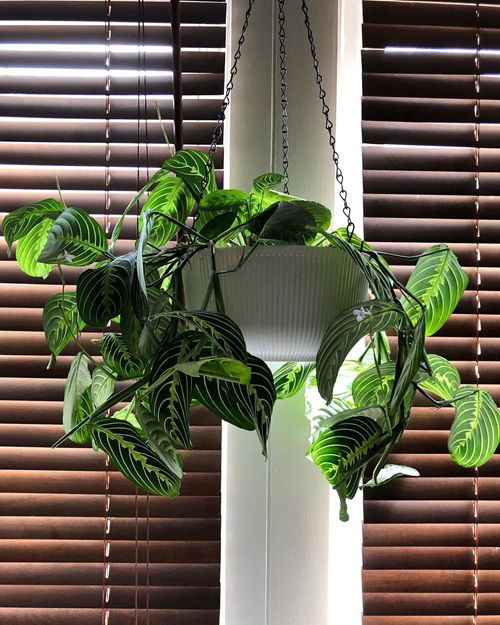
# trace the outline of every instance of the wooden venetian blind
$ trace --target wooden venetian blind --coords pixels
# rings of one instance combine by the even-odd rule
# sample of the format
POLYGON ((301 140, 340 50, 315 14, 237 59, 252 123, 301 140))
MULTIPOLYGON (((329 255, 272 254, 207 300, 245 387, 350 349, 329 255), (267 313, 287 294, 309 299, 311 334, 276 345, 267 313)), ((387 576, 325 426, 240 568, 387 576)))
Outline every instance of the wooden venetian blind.
MULTIPOLYGON (((138 493, 123 477, 107 467, 104 455, 76 446, 51 451, 50 446, 62 434, 61 419, 64 381, 76 346, 68 346, 53 370, 47 371, 48 353, 42 330, 41 315, 46 298, 60 290, 55 272, 46 282, 24 275, 7 255, 3 238, 0 249, 0 625, 114 625, 213 625, 218 624, 220 507, 220 426, 203 408, 192 415, 194 451, 185 454, 185 478, 181 496, 172 500, 138 493)), ((173 89, 171 7, 167 1, 83 1, 0 0, 0 210, 3 215, 27 202, 57 195, 56 176, 68 205, 84 207, 109 229, 137 189, 168 155, 154 106, 157 101, 169 135, 173 139, 173 89)), ((187 147, 207 148, 223 90, 225 30, 225 1, 181 1, 181 43, 184 141, 187 147)), ((117 250, 121 253, 131 248, 136 231, 136 217, 129 218, 117 250)), ((67 268, 68 289, 73 291, 81 269, 67 268)), ((91 339, 101 337, 97 329, 84 331, 82 340, 90 349, 91 339)))
MULTIPOLYGON (((500 298, 498 292, 500 281, 500 3, 365 0, 364 5, 363 48, 363 102, 365 231, 367 239, 381 250, 407 255, 418 253, 436 241, 450 244, 470 277, 469 287, 454 314, 439 334, 427 340, 427 351, 445 356, 458 367, 464 383, 479 384, 500 400, 500 298)), ((497 456, 478 470, 464 470, 453 463, 446 449, 453 410, 431 408, 421 398, 413 410, 409 428, 391 459, 418 468, 421 478, 405 478, 369 493, 365 493, 364 555, 364 625, 495 625, 500 623, 500 467, 497 456)), ((410 261, 397 261, 396 274, 406 280, 411 270, 410 261)))

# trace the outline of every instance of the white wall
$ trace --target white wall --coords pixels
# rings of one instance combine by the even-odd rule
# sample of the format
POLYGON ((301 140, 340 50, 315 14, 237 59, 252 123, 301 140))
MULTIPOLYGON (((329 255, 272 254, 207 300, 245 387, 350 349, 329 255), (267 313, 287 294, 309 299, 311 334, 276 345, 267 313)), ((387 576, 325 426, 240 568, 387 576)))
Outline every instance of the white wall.
MULTIPOLYGON (((359 569, 360 538, 359 523, 335 531, 345 549, 351 544, 353 571, 349 573, 349 562, 342 563, 342 577, 351 574, 355 578, 351 585, 344 579, 343 593, 352 588, 355 596, 350 597, 351 613, 338 612, 338 593, 331 582, 339 577, 336 541, 331 528, 337 527, 332 518, 338 512, 330 497, 331 491, 318 469, 305 459, 309 426, 304 416, 305 400, 303 394, 277 404, 273 417, 267 463, 262 459, 256 435, 223 425, 223 500, 221 625, 356 625, 360 624, 359 569)), ((271 1, 257 0, 236 79, 230 115, 226 124, 225 147, 226 188, 249 189, 254 176, 267 171, 281 171, 278 69, 275 63, 277 40, 275 33, 276 12, 271 1)), ((318 97, 300 4, 287 2, 287 16, 289 104, 290 192, 333 206, 335 191, 333 164, 318 97)), ((334 120, 336 107, 337 29, 338 5, 330 0, 309 0, 311 16, 325 86, 334 120)), ((247 0, 231 0, 229 10, 228 62, 231 63, 247 0)), ((352 150, 345 162, 359 157, 352 150)), ((339 0, 356 6, 359 0, 339 0)))

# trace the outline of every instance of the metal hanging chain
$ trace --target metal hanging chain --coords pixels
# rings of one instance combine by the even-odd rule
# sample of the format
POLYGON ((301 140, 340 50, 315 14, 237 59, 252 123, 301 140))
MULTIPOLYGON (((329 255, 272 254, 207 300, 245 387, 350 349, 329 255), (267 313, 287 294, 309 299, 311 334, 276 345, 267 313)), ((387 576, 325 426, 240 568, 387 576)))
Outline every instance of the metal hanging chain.
POLYGON ((306 0, 301 0, 301 5, 304 16, 304 22, 306 27, 315 74, 319 92, 319 96, 322 106, 322 113, 325 119, 325 128, 328 132, 330 145, 332 149, 333 156, 333 160, 335 167, 335 176, 340 188, 339 195, 343 203, 343 212, 347 220, 347 226, 348 240, 350 241, 354 232, 355 225, 351 217, 351 209, 347 200, 347 192, 344 187, 344 178, 343 173, 339 165, 339 155, 336 148, 336 139, 333 133, 333 124, 330 118, 330 109, 326 102, 326 93, 323 86, 323 78, 319 70, 319 63, 311 25, 309 17, 309 10, 306 0))
POLYGON ((278 0, 279 45, 280 65, 281 125, 282 153, 282 165, 284 180, 283 188, 285 193, 289 193, 288 183, 289 181, 289 175, 288 170, 289 166, 288 153, 289 149, 288 136, 288 105, 287 86, 286 45, 285 14, 284 10, 285 0, 278 0))
POLYGON ((211 143, 208 154, 208 159, 205 166, 205 173, 200 186, 200 195, 202 198, 208 184, 211 172, 214 166, 214 162, 217 146, 222 136, 227 107, 229 106, 231 92, 234 86, 234 78, 237 73, 237 66, 241 56, 241 51, 245 40, 245 36, 250 20, 252 10, 255 0, 250 0, 246 11, 243 24, 236 51, 233 58, 233 63, 230 71, 230 75, 225 90, 225 94, 221 104, 216 126, 213 133, 211 143))

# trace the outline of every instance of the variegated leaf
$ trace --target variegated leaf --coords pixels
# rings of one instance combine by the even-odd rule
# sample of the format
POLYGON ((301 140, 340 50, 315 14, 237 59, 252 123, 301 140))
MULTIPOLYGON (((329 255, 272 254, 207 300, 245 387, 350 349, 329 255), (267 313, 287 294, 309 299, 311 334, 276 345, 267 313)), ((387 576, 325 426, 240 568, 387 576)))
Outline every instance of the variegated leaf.
POLYGON ((312 444, 309 451, 309 456, 320 469, 330 484, 334 487, 340 486, 351 472, 359 470, 361 464, 368 462, 383 447, 384 434, 377 422, 367 416, 360 415, 337 421, 325 430, 321 434, 312 444))
POLYGON ((149 384, 152 389, 149 396, 149 406, 153 416, 162 424, 163 429, 174 442, 187 449, 192 449, 189 427, 189 411, 193 390, 194 378, 177 369, 176 365, 196 358, 198 354, 193 349, 199 339, 197 333, 189 332, 181 335, 169 344, 160 348, 153 362, 149 384))
POLYGON ((315 365, 311 363, 287 362, 274 373, 273 377, 277 395, 277 399, 284 399, 292 397, 300 391, 304 386, 308 377, 314 369, 315 365))
POLYGON ((482 466, 493 455, 500 441, 500 413, 492 397, 487 391, 470 386, 460 388, 461 393, 470 392, 455 402, 456 416, 451 428, 448 443, 448 448, 453 459, 460 465, 464 467, 482 466))
POLYGON ((65 208, 60 202, 51 198, 49 198, 41 201, 25 205, 7 214, 4 219, 2 224, 2 228, 8 248, 9 255, 13 243, 18 240, 24 237, 37 225, 47 219, 52 223, 65 208))
POLYGON ((222 419, 242 429, 249 430, 256 429, 263 448, 264 456, 267 452, 267 443, 273 407, 276 400, 276 393, 272 373, 265 363, 257 357, 248 354, 247 363, 250 367, 252 372, 249 385, 245 385, 206 377, 196 378, 194 393, 195 398, 222 419))
POLYGON ((448 400, 454 397, 461 381, 459 373, 455 366, 439 355, 428 354, 427 358, 431 369, 432 375, 418 382, 419 385, 427 390, 432 392, 442 399, 448 400))
POLYGON ((126 421, 110 418, 102 418, 92 423, 92 438, 96 445, 106 453, 118 470, 134 484, 145 491, 154 494, 174 497, 179 493, 180 483, 178 472, 174 473, 171 469, 140 436, 135 428, 126 421))
POLYGON ((51 364, 55 363, 55 359, 67 345, 78 333, 85 326, 85 322, 81 318, 77 307, 76 294, 72 292, 64 292, 55 295, 48 299, 43 310, 42 319, 45 336, 50 350, 52 354, 51 364))
POLYGON ((144 368, 144 364, 133 355, 129 350, 123 338, 120 334, 112 333, 106 333, 99 343, 100 349, 105 363, 120 379, 133 379, 139 377, 143 372, 144 368))
MULTIPOLYGON (((63 418, 63 424, 65 432, 69 432, 86 417, 91 414, 93 409, 90 389, 91 385, 91 376, 88 368, 89 359, 82 351, 76 355, 71 364, 64 391, 63 418)), ((88 441, 90 436, 88 426, 84 426, 72 435, 70 439, 75 442, 82 444, 88 441)))
MULTIPOLYGON (((194 203, 194 199, 186 186, 185 182, 179 177, 164 178, 150 194, 143 207, 141 214, 148 210, 151 213, 160 213, 161 215, 153 215, 153 221, 149 235, 148 242, 160 247, 169 242, 179 230, 180 227, 166 217, 172 217, 183 224, 186 221, 192 210, 194 203)), ((140 228, 142 228, 142 218, 140 221, 140 228)))
POLYGON ((362 337, 368 334, 383 331, 395 326, 401 318, 402 312, 398 306, 390 302, 375 300, 360 303, 345 310, 331 323, 326 332, 317 355, 316 368, 319 393, 328 404, 331 400, 334 385, 341 365, 350 351, 362 337))
POLYGON ((96 327, 102 327, 109 321, 120 314, 128 299, 135 265, 136 253, 131 252, 97 268, 89 269, 82 273, 78 281, 76 294, 78 306, 81 316, 88 325, 96 327))
MULTIPOLYGON (((468 283, 467 275, 460 266, 456 257, 449 247, 443 244, 439 244, 428 248, 418 262, 407 284, 407 289, 425 306, 426 326, 426 335, 430 336, 434 334, 442 327, 457 305, 468 283)), ((414 301, 402 297, 402 304, 412 321, 416 322, 420 309, 414 301)))
POLYGON ((83 266, 91 264, 100 258, 107 247, 106 235, 97 221, 82 209, 76 208, 66 208, 53 222, 49 232, 46 243, 39 256, 39 262, 50 263, 58 262, 75 266, 83 266))
POLYGON ((230 318, 225 315, 218 313, 202 311, 175 311, 171 313, 167 313, 168 316, 186 321, 197 330, 206 335, 217 349, 221 350, 225 354, 238 360, 245 362, 247 353, 244 339, 240 329, 230 318))
MULTIPOLYGON (((201 195, 201 183, 204 178, 206 170, 206 164, 208 160, 208 156, 202 152, 190 149, 184 149, 179 151, 171 158, 164 162, 163 168, 174 173, 185 181, 189 188, 193 193, 197 197, 201 195)), ((212 165, 206 189, 207 195, 218 189, 215 179, 215 173, 212 165)))

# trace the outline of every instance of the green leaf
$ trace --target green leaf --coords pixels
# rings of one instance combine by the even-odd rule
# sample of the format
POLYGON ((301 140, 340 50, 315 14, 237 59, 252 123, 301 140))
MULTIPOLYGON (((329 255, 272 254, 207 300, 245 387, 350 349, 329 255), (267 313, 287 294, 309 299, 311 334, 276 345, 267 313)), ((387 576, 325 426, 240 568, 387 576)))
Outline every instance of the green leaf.
POLYGON ((360 465, 369 461, 381 448, 384 439, 384 435, 378 423, 369 417, 361 415, 338 421, 322 432, 320 436, 314 441, 309 450, 309 456, 320 469, 330 484, 335 488, 345 483, 348 475, 359 469, 360 465))
MULTIPOLYGON (((150 194, 142 208, 139 226, 141 230, 143 226, 142 215, 148 210, 150 214, 154 212, 173 218, 182 223, 186 221, 192 210, 194 203, 194 199, 182 178, 169 177, 161 181, 150 194)), ((148 239, 148 242, 160 247, 168 243, 179 230, 179 226, 173 222, 159 215, 153 215, 154 219, 148 239)))
POLYGON ((91 385, 91 394, 93 406, 98 407, 102 405, 113 394, 115 383, 115 378, 113 377, 102 368, 95 368, 92 374, 91 385))
POLYGON ((77 309, 76 294, 72 293, 64 292, 55 295, 49 298, 46 303, 43 310, 42 320, 45 336, 50 350, 53 356, 52 361, 55 362, 55 359, 67 345, 78 333, 85 326, 85 322, 81 318, 77 309))
MULTIPOLYGON (((377 367, 373 366, 360 373, 355 379, 352 385, 352 394, 354 402, 357 406, 384 405, 388 402, 392 392, 396 368, 396 364, 393 360, 388 362, 382 363, 377 367)), ((421 385, 426 376, 422 371, 414 377, 414 381, 421 385)))
MULTIPOLYGON (((76 355, 71 364, 64 391, 63 418, 63 424, 65 432, 69 432, 79 423, 92 412, 92 402, 90 393, 91 377, 88 367, 89 361, 88 357, 82 352, 76 355)), ((72 441, 82 444, 87 442, 90 438, 88 426, 84 426, 70 437, 72 441)))
POLYGON ((120 314, 120 328, 122 336, 128 349, 134 356, 139 357, 140 353, 139 345, 140 337, 143 327, 141 320, 136 315, 131 299, 128 299, 125 303, 120 314))
POLYGON ((19 241, 16 250, 16 258, 21 270, 28 275, 36 277, 46 278, 52 269, 52 264, 47 264, 43 262, 38 262, 39 256, 47 240, 52 223, 49 218, 40 222, 36 225, 24 236, 19 241))
POLYGON ((354 402, 357 406, 380 405, 384 405, 388 400, 391 394, 395 375, 395 361, 381 363, 378 367, 373 366, 360 373, 355 379, 352 385, 352 394, 354 402))
POLYGON ((247 364, 251 367, 252 374, 248 385, 239 384, 203 376, 195 380, 194 397, 202 404, 222 419, 242 429, 249 430, 256 429, 265 455, 273 407, 276 400, 276 393, 272 374, 267 365, 258 358, 248 354, 247 364))
MULTIPOLYGON (((138 284, 140 288, 139 297, 144 296, 147 305, 148 292, 146 281, 146 266, 144 260, 144 254, 147 247, 147 243, 153 227, 155 218, 148 209, 142 213, 143 220, 142 227, 136 245, 137 254, 136 259, 136 270, 134 279, 138 284)), ((134 295, 135 288, 131 294, 134 295)))
POLYGON ((206 377, 220 379, 241 384, 247 384, 250 382, 251 370, 249 366, 238 360, 227 358, 209 357, 201 360, 184 362, 174 366, 177 370, 193 377, 208 376, 206 377))
MULTIPOLYGON (((208 156, 200 151, 189 149, 184 149, 179 151, 171 158, 164 162, 163 168, 174 173, 185 181, 189 188, 195 196, 201 196, 201 183, 204 178, 206 169, 206 164, 208 161, 208 156)), ((211 193, 217 189, 217 185, 215 179, 215 172, 212 165, 210 172, 208 183, 206 190, 207 194, 211 193)))
POLYGON ((420 475, 419 471, 409 466, 393 464, 386 464, 379 472, 376 482, 372 479, 364 484, 362 488, 369 488, 379 486, 387 483, 398 477, 419 477, 420 475))
POLYGON ((401 318, 403 313, 397 305, 390 302, 376 300, 372 300, 351 307, 342 312, 330 325, 326 332, 317 355, 316 365, 318 388, 320 394, 328 404, 331 400, 334 386, 340 366, 356 343, 367 334, 383 331, 395 326, 401 318))
MULTIPOLYGON (((420 258, 407 284, 407 288, 426 308, 426 335, 430 336, 434 334, 442 327, 457 305, 468 283, 468 277, 460 266, 456 257, 449 247, 440 243, 429 248, 424 252, 425 256, 420 258)), ((419 314, 419 308, 415 302, 402 298, 402 304, 411 320, 415 322, 419 314)))
POLYGON ((454 461, 464 467, 482 466, 493 455, 499 443, 500 437, 500 416, 499 411, 491 395, 485 391, 471 386, 461 387, 461 391, 468 391, 472 393, 455 401, 456 416, 451 428, 448 443, 448 448, 454 461))
POLYGON ((314 218, 308 210, 294 202, 279 202, 272 205, 263 212, 253 218, 247 225, 249 231, 261 239, 281 241, 303 245, 316 236, 308 230, 308 226, 315 226, 315 222, 314 218))
POLYGON ((105 233, 97 221, 82 209, 76 208, 66 208, 53 222, 48 235, 47 241, 38 258, 39 262, 52 263, 60 262, 74 266, 84 266, 95 262, 107 250, 107 242, 105 233))
POLYGON ((102 418, 92 424, 92 437, 98 447, 104 451, 110 458, 113 464, 133 483, 145 491, 154 494, 174 497, 179 493, 180 481, 178 474, 174 473, 170 468, 143 440, 132 425, 125 421, 111 418, 102 418))
POLYGON ((346 402, 341 398, 334 397, 332 404, 322 407, 319 412, 312 420, 315 424, 315 428, 312 434, 312 442, 316 441, 322 433, 327 430, 333 425, 345 420, 360 416, 367 417, 378 422, 384 417, 384 409, 380 406, 369 405, 362 407, 349 408, 346 402))
POLYGON ((136 417, 135 413, 133 412, 134 404, 136 402, 132 401, 121 409, 116 411, 112 413, 112 418, 121 420, 126 421, 134 427, 141 434, 142 429, 140 424, 136 417))
POLYGON ((7 214, 3 221, 2 227, 8 248, 8 252, 10 256, 12 244, 16 241, 24 237, 37 225, 47 219, 53 221, 64 210, 64 206, 59 202, 51 198, 49 198, 41 201, 25 205, 7 214))
POLYGON ((259 193, 254 193, 252 190, 251 201, 251 214, 255 216, 274 204, 281 202, 287 202, 301 200, 302 198, 271 190, 267 190, 259 193))
POLYGON ((200 311, 176 311, 165 314, 173 318, 177 318, 188 323, 196 329, 206 335, 217 349, 221 350, 226 355, 240 361, 245 362, 247 357, 246 347, 244 339, 240 329, 229 317, 219 313, 200 311))
POLYGON ((171 311, 170 301, 165 292, 161 288, 154 287, 148 289, 149 317, 142 322, 142 327, 138 344, 139 352, 146 361, 151 360, 155 355, 163 338, 171 325, 172 321, 165 313, 171 311))
POLYGON ((260 175, 254 179, 252 189, 252 194, 262 194, 272 189, 274 189, 284 182, 284 176, 280 174, 271 172, 269 173, 265 173, 260 175))
POLYGON ((170 172, 162 168, 154 173, 146 184, 139 190, 126 207, 113 229, 110 241, 110 251, 112 251, 121 233, 122 228, 127 215, 129 214, 131 210, 136 208, 141 197, 152 187, 165 178, 170 177, 170 172))
POLYGON ((460 385, 460 376, 456 368, 444 358, 440 356, 428 353, 427 358, 432 372, 432 376, 418 382, 419 385, 427 390, 432 392, 444 400, 452 399, 460 385))
POLYGON ((330 227, 332 212, 325 206, 319 203, 310 201, 302 200, 295 200, 294 204, 306 210, 310 213, 314 220, 316 227, 326 230, 330 227))
POLYGON ((237 217, 237 212, 225 212, 214 217, 207 221, 200 231, 200 235, 210 240, 214 240, 229 229, 233 224, 237 217))
MULTIPOLYGON (((354 233, 351 234, 349 240, 349 233, 346 228, 337 228, 333 234, 342 240, 347 242, 357 250, 362 251, 375 253, 374 248, 354 233)), ((385 267, 389 268, 389 265, 383 256, 379 254, 377 254, 378 259, 382 262, 385 267)))
POLYGON ((134 379, 138 377, 143 373, 144 367, 143 363, 134 356, 129 350, 123 338, 120 334, 112 333, 106 333, 99 343, 100 349, 105 363, 120 379, 134 379))
POLYGON ((249 199, 249 196, 242 191, 229 189, 218 190, 204 196, 198 206, 199 212, 209 212, 222 213, 228 211, 239 213, 241 206, 245 206, 249 199))
POLYGON ((287 362, 274 373, 273 377, 277 395, 277 399, 284 399, 289 398, 297 394, 304 386, 308 377, 314 369, 314 363, 287 362))
POLYGON ((88 325, 96 327, 102 327, 110 320, 119 315, 128 299, 135 266, 136 252, 131 252, 114 260, 104 265, 93 269, 89 269, 82 273, 78 281, 76 293, 78 308, 81 316, 88 325))
POLYGON ((408 396, 413 397, 414 393, 413 381, 418 372, 424 357, 425 323, 425 319, 422 314, 417 321, 411 341, 407 353, 402 356, 402 346, 408 342, 405 334, 400 335, 399 340, 398 357, 402 362, 400 374, 396 378, 389 405, 389 416, 392 417, 404 413, 406 420, 409 415, 409 409, 412 403, 408 404, 408 396))
POLYGON ((164 429, 163 423, 154 417, 154 416, 146 407, 139 403, 136 407, 137 417, 138 421, 147 441, 171 472, 179 478, 182 478, 182 457, 177 452, 173 440, 164 429))
POLYGON ((197 357, 196 348, 199 341, 198 333, 188 332, 178 337, 168 345, 160 347, 152 366, 149 384, 153 389, 150 393, 150 409, 153 415, 162 425, 163 429, 172 439, 176 443, 187 449, 192 449, 189 427, 189 411, 193 389, 194 378, 180 371, 176 366, 197 357))

